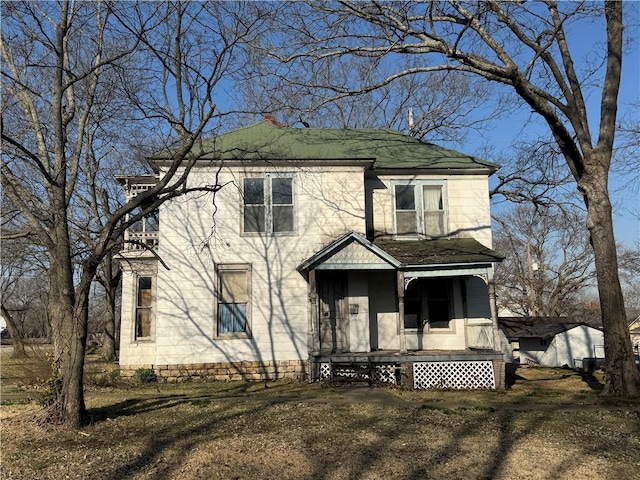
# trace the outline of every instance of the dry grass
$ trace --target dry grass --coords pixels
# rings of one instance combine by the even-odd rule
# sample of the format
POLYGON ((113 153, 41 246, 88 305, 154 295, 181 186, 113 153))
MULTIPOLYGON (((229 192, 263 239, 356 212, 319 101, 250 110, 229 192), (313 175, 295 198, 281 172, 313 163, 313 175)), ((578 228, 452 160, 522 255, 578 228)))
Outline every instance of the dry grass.
POLYGON ((38 412, 37 405, 2 405, 2 478, 29 479, 327 479, 509 479, 519 477, 531 479, 595 479, 640 478, 640 407, 637 401, 611 402, 597 395, 597 379, 584 378, 569 371, 552 369, 520 368, 514 386, 506 392, 418 392, 366 386, 336 387, 283 382, 264 384, 233 382, 200 382, 120 388, 90 388, 86 400, 94 423, 78 432, 34 425, 32 419, 38 412))

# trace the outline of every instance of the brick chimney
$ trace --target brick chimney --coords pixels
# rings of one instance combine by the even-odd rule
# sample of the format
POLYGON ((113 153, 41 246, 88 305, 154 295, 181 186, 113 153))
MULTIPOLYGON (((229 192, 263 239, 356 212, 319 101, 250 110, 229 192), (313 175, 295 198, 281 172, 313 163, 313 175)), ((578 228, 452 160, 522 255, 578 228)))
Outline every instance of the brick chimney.
POLYGON ((278 127, 282 127, 282 124, 277 121, 271 114, 264 114, 264 118, 267 123, 268 121, 268 123, 278 127))

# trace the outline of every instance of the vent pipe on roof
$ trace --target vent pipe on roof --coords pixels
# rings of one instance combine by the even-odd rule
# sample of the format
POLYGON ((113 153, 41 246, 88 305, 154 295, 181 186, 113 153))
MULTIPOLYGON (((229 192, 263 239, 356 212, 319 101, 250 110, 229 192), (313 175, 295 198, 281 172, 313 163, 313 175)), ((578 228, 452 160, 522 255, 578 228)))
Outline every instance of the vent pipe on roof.
POLYGON ((414 122, 413 109, 411 108, 410 107, 408 111, 409 131, 409 135, 413 136, 415 134, 414 129, 414 122))

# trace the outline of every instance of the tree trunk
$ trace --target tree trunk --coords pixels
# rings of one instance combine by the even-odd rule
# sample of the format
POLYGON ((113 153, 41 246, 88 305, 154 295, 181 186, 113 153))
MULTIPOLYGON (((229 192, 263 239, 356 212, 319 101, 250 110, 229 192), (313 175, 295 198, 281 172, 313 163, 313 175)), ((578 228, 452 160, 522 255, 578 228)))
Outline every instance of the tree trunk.
POLYGON ((107 310, 107 317, 105 320, 103 332, 104 333, 103 344, 103 358, 107 361, 113 361, 117 360, 117 356, 116 349, 117 345, 116 338, 116 295, 117 287, 110 282, 105 286, 106 290, 107 310))
POLYGON ((48 408, 48 417, 52 422, 74 428, 81 427, 85 416, 85 406, 83 392, 83 376, 87 333, 88 313, 88 288, 77 291, 74 282, 74 271, 71 254, 66 205, 63 189, 52 187, 50 192, 56 221, 53 233, 56 238, 50 251, 50 295, 49 300, 55 356, 55 369, 52 380, 53 385, 52 400, 48 408))
POLYGON ((88 314, 87 302, 80 308, 75 308, 70 296, 62 289, 55 287, 56 295, 52 295, 50 307, 52 312, 53 325, 54 349, 56 355, 53 376, 53 398, 49 407, 48 417, 53 423, 62 424, 76 429, 82 425, 85 415, 85 408, 83 392, 83 376, 85 356, 88 314))
POLYGON ((103 339, 102 356, 107 361, 113 361, 117 360, 117 316, 116 299, 121 280, 121 270, 116 266, 111 258, 106 258, 103 264, 103 278, 100 282, 105 290, 107 317, 104 323, 103 330, 104 337, 103 339), (114 266, 116 270, 114 275, 114 266))
POLYGON ((622 291, 618 274, 617 254, 613 229, 612 210, 607 187, 607 174, 604 159, 597 159, 598 152, 592 152, 589 159, 586 155, 585 159, 591 166, 591 171, 585 174, 579 183, 579 187, 584 196, 588 214, 587 225, 591 235, 591 243, 594 249, 597 280, 605 342, 605 383, 603 395, 638 395, 640 391, 640 374, 635 364, 626 316, 622 291))
POLYGON ((13 347, 13 352, 12 356, 16 358, 23 358, 27 357, 24 342, 20 333, 16 326, 13 318, 9 311, 6 308, 4 304, 1 304, 1 311, 6 323, 12 343, 13 347))
POLYGON ((115 313, 112 308, 108 305, 107 318, 104 324, 103 335, 102 356, 105 361, 113 362, 117 360, 115 332, 115 313))

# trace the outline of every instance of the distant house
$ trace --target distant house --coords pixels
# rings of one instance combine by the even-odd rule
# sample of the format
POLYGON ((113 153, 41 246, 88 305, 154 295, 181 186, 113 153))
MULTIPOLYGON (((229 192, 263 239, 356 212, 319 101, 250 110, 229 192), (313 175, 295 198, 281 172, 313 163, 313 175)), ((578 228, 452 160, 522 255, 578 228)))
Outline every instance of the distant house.
POLYGON ((508 355, 514 361, 518 361, 522 364, 530 363, 553 367, 559 367, 568 366, 572 368, 582 367, 583 358, 604 358, 604 336, 601 330, 590 326, 583 322, 577 321, 569 317, 499 317, 499 323, 500 329, 510 344, 511 350, 508 355))
MULTIPOLYGON (((477 158, 426 143, 397 131, 364 129, 287 128, 268 120, 203 141, 188 185, 223 185, 217 194, 185 196, 163 204, 157 215, 138 223, 126 234, 126 247, 120 255, 123 272, 120 365, 124 376, 141 367, 153 368, 160 377, 170 380, 191 376, 225 379, 329 378, 339 365, 363 365, 371 375, 393 377, 418 387, 501 387, 505 375, 501 348, 493 348, 498 334, 492 266, 503 258, 493 251, 487 179, 498 167, 477 158)), ((152 175, 119 177, 128 198, 150 188, 158 179, 152 175)), ((159 173, 165 172, 171 158, 153 158, 159 173)))

